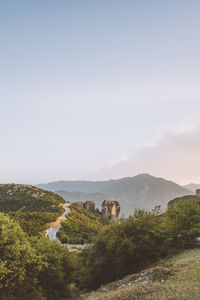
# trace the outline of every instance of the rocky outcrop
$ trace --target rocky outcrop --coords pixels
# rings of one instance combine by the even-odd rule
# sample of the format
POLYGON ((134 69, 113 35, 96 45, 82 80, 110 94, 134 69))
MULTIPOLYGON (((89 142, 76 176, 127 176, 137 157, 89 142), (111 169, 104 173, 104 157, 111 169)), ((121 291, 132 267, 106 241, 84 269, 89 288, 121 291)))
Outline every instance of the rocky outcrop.
POLYGON ((93 201, 86 201, 84 204, 83 208, 87 210, 88 211, 95 212, 95 202, 93 201))
POLYGON ((111 220, 116 221, 118 219, 120 212, 120 205, 118 201, 108 200, 104 200, 102 204, 102 212, 101 214, 105 217, 111 220))
POLYGON ((200 201, 200 189, 197 189, 196 191, 196 195, 190 195, 176 198, 168 202, 168 208, 172 207, 173 205, 181 200, 183 201, 187 201, 198 200, 200 201))
POLYGON ((110 200, 104 200, 102 204, 102 211, 100 212, 98 208, 96 210, 95 207, 95 202, 93 201, 79 202, 75 202, 76 206, 81 209, 85 209, 86 210, 94 213, 95 212, 98 214, 100 214, 105 217, 111 220, 115 221, 119 218, 120 210, 120 205, 118 201, 110 200))
POLYGON ((86 209, 88 211, 95 212, 95 202, 93 201, 87 201, 85 202, 75 202, 76 206, 81 209, 86 209))
POLYGON ((82 202, 74 202, 74 203, 78 208, 83 209, 84 207, 84 203, 82 202))

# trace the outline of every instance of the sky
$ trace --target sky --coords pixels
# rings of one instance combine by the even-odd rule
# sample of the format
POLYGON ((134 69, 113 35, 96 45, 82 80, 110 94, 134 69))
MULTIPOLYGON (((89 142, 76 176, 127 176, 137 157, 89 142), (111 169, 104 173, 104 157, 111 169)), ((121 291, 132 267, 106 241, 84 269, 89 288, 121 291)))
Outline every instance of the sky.
POLYGON ((4 183, 11 182, 32 184, 58 180, 104 180, 136 175, 140 173, 147 173, 183 184, 193 182, 200 183, 200 18, 200 1, 196 0, 136 0, 79 0, 75 1, 61 0, 26 1, 7 0, 0 3, 0 182, 4 183))

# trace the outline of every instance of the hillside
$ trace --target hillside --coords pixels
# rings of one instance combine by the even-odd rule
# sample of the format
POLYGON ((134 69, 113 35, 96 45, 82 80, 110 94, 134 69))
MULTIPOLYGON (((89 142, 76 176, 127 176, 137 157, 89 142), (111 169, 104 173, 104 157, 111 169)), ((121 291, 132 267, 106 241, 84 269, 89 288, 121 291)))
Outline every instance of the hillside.
POLYGON ((58 194, 62 195, 64 199, 72 202, 78 201, 95 200, 97 207, 105 199, 117 200, 120 201, 121 209, 121 213, 126 215, 131 214, 135 208, 143 208, 150 209, 160 204, 164 208, 166 207, 168 202, 174 198, 185 195, 191 194, 191 191, 171 181, 169 181, 146 174, 141 174, 134 177, 129 177, 116 180, 102 181, 61 181, 38 185, 37 186, 46 190, 57 191, 58 194))
POLYGON ((106 225, 110 224, 110 221, 96 212, 92 212, 81 208, 75 204, 71 204, 70 207, 71 212, 67 216, 66 220, 61 222, 61 228, 57 234, 58 239, 63 243, 76 244, 88 244, 93 242, 98 233, 102 231, 106 225))
POLYGON ((36 211, 40 212, 44 211, 53 212, 60 212, 60 208, 59 205, 65 202, 62 197, 52 192, 42 190, 36 187, 26 185, 18 184, 0 184, 0 211, 5 212, 12 211, 29 212, 36 211))
POLYGON ((36 187, 26 185, 16 184, 0 184, 0 211, 8 214, 19 223, 24 231, 30 235, 36 235, 46 229, 47 223, 55 221, 59 215, 61 215, 63 211, 62 204, 65 202, 62 197, 52 192, 45 191, 40 189, 36 187))
POLYGON ((184 251, 184 252, 169 259, 164 260, 153 267, 142 271, 140 273, 127 276, 121 280, 109 284, 101 287, 99 290, 81 296, 81 299, 85 300, 89 299, 94 300, 103 300, 107 299, 112 300, 155 300, 164 300, 168 299, 179 300, 199 300, 200 290, 199 279, 200 281, 200 252, 199 248, 194 250, 184 251))

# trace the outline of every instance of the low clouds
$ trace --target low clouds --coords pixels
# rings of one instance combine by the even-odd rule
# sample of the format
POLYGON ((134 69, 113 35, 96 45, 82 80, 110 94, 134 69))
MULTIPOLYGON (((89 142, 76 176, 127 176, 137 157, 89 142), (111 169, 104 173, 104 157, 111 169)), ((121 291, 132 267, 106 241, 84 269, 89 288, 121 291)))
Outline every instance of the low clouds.
POLYGON ((159 176, 183 184, 194 182, 200 183, 200 126, 199 126, 188 129, 184 129, 174 132, 166 132, 150 145, 143 146, 139 148, 133 153, 130 155, 124 155, 114 161, 108 162, 107 166, 95 172, 94 178, 99 180, 111 178, 117 178, 136 175, 140 173, 149 173, 155 176, 159 176))

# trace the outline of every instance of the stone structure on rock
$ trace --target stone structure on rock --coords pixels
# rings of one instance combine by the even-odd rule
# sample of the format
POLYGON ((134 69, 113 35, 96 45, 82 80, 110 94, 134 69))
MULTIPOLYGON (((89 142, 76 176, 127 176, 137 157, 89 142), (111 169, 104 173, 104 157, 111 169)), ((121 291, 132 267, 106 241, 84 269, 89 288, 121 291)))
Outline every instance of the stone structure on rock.
POLYGON ((120 211, 120 205, 118 201, 110 200, 104 200, 102 204, 102 209, 101 213, 97 207, 95 210, 95 202, 93 201, 79 202, 75 202, 78 208, 87 210, 94 213, 94 212, 98 213, 107 218, 116 222, 119 217, 120 211))
POLYGON ((200 189, 197 189, 196 191, 196 195, 188 195, 176 198, 168 202, 168 208, 172 207, 174 204, 181 200, 186 201, 199 200, 200 202, 200 189))
POLYGON ((116 221, 118 219, 120 212, 120 205, 118 201, 110 200, 104 200, 102 204, 102 210, 101 214, 105 217, 106 217, 111 220, 116 221))

